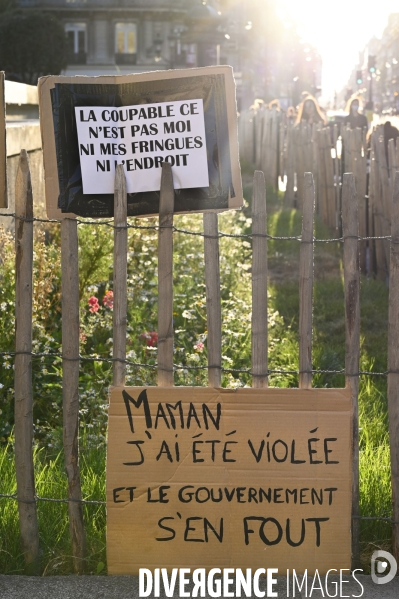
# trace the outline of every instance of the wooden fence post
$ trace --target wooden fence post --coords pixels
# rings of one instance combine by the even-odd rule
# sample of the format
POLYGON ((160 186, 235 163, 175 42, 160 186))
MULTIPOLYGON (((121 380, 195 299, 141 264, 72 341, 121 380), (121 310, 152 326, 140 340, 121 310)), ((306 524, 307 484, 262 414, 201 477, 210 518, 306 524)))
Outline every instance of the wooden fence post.
POLYGON ((33 437, 33 411, 32 370, 32 289, 33 267, 33 220, 27 221, 23 219, 33 219, 33 204, 30 172, 27 151, 21 150, 16 180, 15 199, 16 292, 15 325, 16 330, 15 385, 15 459, 18 505, 21 539, 27 574, 39 574, 39 538, 35 491, 34 471, 32 445, 33 437))
POLYGON ((393 546, 395 559, 399 561, 399 432, 399 306, 399 172, 396 172, 394 182, 392 213, 391 244, 390 276, 388 330, 388 406, 391 464, 391 472, 393 515, 393 546))
POLYGON ((339 138, 338 130, 338 126, 336 123, 333 128, 333 145, 335 150, 334 163, 334 178, 335 194, 336 216, 336 229, 339 231, 341 227, 340 224, 341 217, 340 200, 340 161, 338 157, 338 149, 337 151, 338 143, 338 136, 339 138))
POLYGON ((359 432, 358 409, 359 373, 360 339, 360 282, 358 233, 359 229, 358 218, 358 206, 354 175, 350 173, 343 176, 343 191, 342 198, 344 251, 343 255, 344 269, 345 307, 346 340, 345 355, 346 386, 350 389, 352 402, 352 449, 353 471, 352 498, 352 568, 360 568, 360 522, 358 518, 359 514, 359 432))
POLYGON ((391 193, 393 194, 394 188, 395 174, 398 167, 396 163, 396 152, 395 143, 393 139, 388 140, 388 167, 389 177, 391 189, 391 193))
POLYGON ((69 501, 68 506, 70 535, 71 539, 75 572, 81 574, 84 570, 85 548, 85 533, 84 529, 81 484, 80 478, 78 438, 79 428, 79 290, 77 221, 72 218, 65 218, 61 223, 61 257, 62 279, 62 359, 63 376, 62 380, 63 388, 63 435, 65 467, 68 481, 69 501))
POLYGON ((296 209, 302 209, 303 201, 303 178, 305 170, 304 167, 303 142, 303 137, 304 135, 303 130, 304 126, 302 122, 301 124, 294 128, 295 157, 296 187, 297 185, 296 198, 297 196, 296 209))
POLYGON ((263 388, 268 386, 268 325, 267 316, 268 312, 267 289, 267 276, 268 272, 267 257, 267 221, 265 180, 263 172, 255 170, 253 184, 252 209, 252 333, 252 387, 257 388, 263 388))
MULTIPOLYGON (((377 143, 378 151, 379 178, 381 182, 381 188, 382 192, 381 196, 382 216, 383 228, 384 236, 389 236, 391 228, 391 202, 392 198, 390 184, 389 186, 388 167, 385 152, 385 148, 383 139, 381 136, 377 143)), ((386 274, 388 275, 389 269, 389 262, 390 258, 389 243, 384 240, 384 249, 387 267, 388 270, 386 274)))
POLYGON ((158 386, 172 387, 174 383, 173 359, 173 235, 174 190, 172 170, 169 162, 163 162, 162 167, 159 213, 158 265, 158 386))
POLYGON ((274 189, 278 189, 279 161, 279 114, 274 107, 270 112, 271 119, 270 126, 270 183, 274 189))
POLYGON ((295 156, 294 133, 294 129, 291 125, 287 125, 286 152, 286 188, 284 202, 287 207, 292 208, 294 204, 294 190, 295 168, 295 156))
MULTIPOLYGON (((355 178, 355 182, 358 200, 359 235, 362 237, 367 237, 367 230, 366 225, 367 221, 366 212, 366 157, 364 153, 362 157, 363 130, 359 128, 357 128, 352 131, 353 171, 355 178)), ((360 264, 361 272, 365 274, 366 272, 366 250, 367 242, 364 240, 359 241, 360 264)), ((364 147, 364 152, 367 150, 364 147)))
POLYGON ((314 255, 313 234, 314 208, 315 202, 315 191, 313 177, 312 173, 305 173, 304 178, 304 195, 302 229, 302 238, 300 250, 299 275, 300 310, 299 317, 299 387, 307 389, 312 387, 312 321, 313 299, 313 253, 314 255))
POLYGON ((207 321, 208 381, 208 385, 212 387, 221 387, 221 345, 222 339, 221 326, 220 266, 219 260, 218 215, 213 212, 208 212, 203 214, 204 236, 204 248, 205 270, 207 321))
POLYGON ((127 205, 126 180, 123 165, 117 165, 115 175, 114 212, 114 267, 113 280, 114 294, 113 317, 113 360, 113 383, 114 386, 124 386, 126 373, 126 339, 127 317, 127 241, 128 237, 127 224, 127 205))
POLYGON ((334 182, 334 165, 331 152, 332 146, 331 144, 330 129, 326 128, 321 130, 324 137, 324 157, 325 179, 326 188, 327 208, 327 223, 333 230, 336 226, 336 206, 334 182))
MULTIPOLYGON (((279 153, 278 160, 278 168, 277 179, 280 177, 282 181, 284 177, 285 167, 285 146, 286 128, 281 120, 279 126, 279 134, 278 149, 279 153)), ((277 181, 277 189, 278 187, 278 179, 277 181)))
MULTIPOLYGON (((369 187, 372 194, 369 199, 371 203, 374 223, 375 235, 378 237, 388 235, 390 231, 387 226, 387 222, 385 217, 382 196, 382 184, 380 176, 379 157, 379 144, 377 131, 374 131, 371 137, 371 155, 375 159, 371 161, 369 187)), ((384 281, 387 279, 389 258, 387 255, 387 244, 383 239, 375 240, 377 271, 377 277, 384 281)))
MULTIPOLYGON (((373 206, 375 201, 374 196, 375 165, 374 151, 371 145, 370 152, 370 165, 368 185, 368 236, 372 237, 376 236, 376 231, 373 206)), ((376 263, 378 263, 376 257, 376 247, 375 240, 369 239, 368 242, 368 262, 369 274, 374 275, 376 271, 376 263)))
POLYGON ((7 197, 7 175, 6 162, 7 158, 6 145, 6 124, 5 103, 3 103, 5 95, 5 76, 4 72, 0 71, 0 130, 2 137, 0 140, 0 208, 7 208, 8 204, 7 197))
POLYGON ((319 154, 317 186, 318 204, 319 209, 318 214, 324 224, 328 223, 328 206, 327 183, 327 177, 324 157, 325 155, 325 138, 323 129, 319 129, 317 137, 318 148, 319 154))
POLYGON ((255 125, 256 125, 254 130, 256 138, 256 156, 255 165, 261 165, 261 163, 264 151, 263 144, 263 135, 265 119, 264 118, 264 106, 259 106, 254 117, 255 121, 255 125))

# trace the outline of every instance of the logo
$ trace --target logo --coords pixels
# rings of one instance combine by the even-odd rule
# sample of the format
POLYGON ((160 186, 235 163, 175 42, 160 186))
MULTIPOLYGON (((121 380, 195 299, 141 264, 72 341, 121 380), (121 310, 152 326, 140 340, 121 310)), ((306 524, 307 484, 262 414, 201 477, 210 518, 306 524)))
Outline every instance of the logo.
POLYGON ((373 553, 371 559, 371 575, 372 579, 375 584, 386 584, 390 582, 395 577, 397 570, 397 563, 394 557, 388 552, 382 550, 378 550, 373 553))

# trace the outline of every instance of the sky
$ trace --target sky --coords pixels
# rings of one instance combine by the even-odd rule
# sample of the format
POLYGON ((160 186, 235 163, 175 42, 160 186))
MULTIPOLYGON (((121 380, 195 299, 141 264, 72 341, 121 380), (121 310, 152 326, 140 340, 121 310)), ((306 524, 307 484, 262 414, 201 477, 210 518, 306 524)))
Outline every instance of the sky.
POLYGON ((340 91, 346 84, 353 68, 358 63, 358 55, 373 35, 380 38, 388 21, 388 14, 399 11, 399 0, 379 0, 375 2, 354 0, 335 0, 328 2, 321 0, 277 0, 277 10, 283 21, 295 23, 301 35, 305 41, 317 47, 323 61, 322 98, 326 100, 332 98, 335 90, 340 91))

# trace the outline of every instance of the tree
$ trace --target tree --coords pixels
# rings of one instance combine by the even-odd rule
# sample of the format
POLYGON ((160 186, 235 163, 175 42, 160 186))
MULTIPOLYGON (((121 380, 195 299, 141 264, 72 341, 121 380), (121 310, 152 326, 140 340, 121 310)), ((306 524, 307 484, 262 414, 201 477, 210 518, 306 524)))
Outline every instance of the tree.
MULTIPOLYGON (((6 11, 2 15, 0 22, 0 70, 4 70, 6 74, 25 83, 35 85, 39 76, 50 75, 58 75, 66 65, 68 48, 64 29, 61 23, 56 17, 40 11, 6 11)), ((6 4, 6 0, 0 0, 0 4, 6 4)))
POLYGON ((0 0, 0 14, 13 10, 16 8, 16 0, 0 0))

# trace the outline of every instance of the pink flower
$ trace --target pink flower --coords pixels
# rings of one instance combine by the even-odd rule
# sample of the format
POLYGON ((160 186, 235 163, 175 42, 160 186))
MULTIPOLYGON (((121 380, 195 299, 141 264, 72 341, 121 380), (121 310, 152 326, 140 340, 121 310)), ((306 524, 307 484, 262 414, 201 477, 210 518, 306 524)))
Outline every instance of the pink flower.
POLYGON ((98 300, 95 296, 91 296, 88 301, 90 308, 89 306, 89 310, 91 313, 95 313, 98 312, 99 308, 99 304, 98 300))
POLYGON ((83 332, 81 328, 79 328, 79 336, 80 340, 82 343, 86 342, 87 338, 86 334, 83 332))
POLYGON ((149 347, 156 347, 158 342, 158 333, 154 331, 152 332, 145 332, 140 335, 140 338, 144 340, 148 348, 149 347))
POLYGON ((200 341, 193 346, 195 350, 202 353, 204 349, 204 343, 203 343, 200 341))
POLYGON ((105 294, 103 298, 103 304, 106 308, 113 309, 113 298, 114 300, 113 292, 112 290, 108 290, 105 294))

